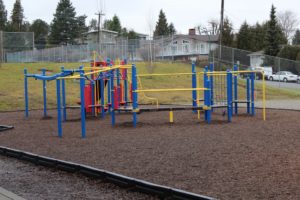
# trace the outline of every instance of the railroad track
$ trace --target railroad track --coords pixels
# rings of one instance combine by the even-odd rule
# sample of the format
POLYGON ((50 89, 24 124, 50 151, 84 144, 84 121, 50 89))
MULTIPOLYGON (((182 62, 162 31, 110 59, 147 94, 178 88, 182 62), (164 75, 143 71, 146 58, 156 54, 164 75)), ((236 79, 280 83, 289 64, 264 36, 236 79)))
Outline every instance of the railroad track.
POLYGON ((131 191, 135 191, 140 192, 146 194, 155 196, 161 199, 170 200, 172 199, 177 200, 213 200, 214 198, 209 197, 181 190, 152 183, 138 179, 133 178, 108 171, 84 165, 52 158, 38 155, 27 152, 5 147, 0 146, 0 155, 11 157, 38 165, 71 173, 75 173, 80 174, 98 179, 104 180, 131 191))

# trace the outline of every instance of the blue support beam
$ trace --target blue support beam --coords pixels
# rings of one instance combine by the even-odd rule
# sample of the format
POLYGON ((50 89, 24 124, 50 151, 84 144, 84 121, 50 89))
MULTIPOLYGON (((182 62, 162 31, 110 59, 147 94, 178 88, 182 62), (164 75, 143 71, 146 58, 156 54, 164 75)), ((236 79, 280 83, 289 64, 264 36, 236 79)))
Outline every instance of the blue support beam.
POLYGON ((206 119, 207 123, 211 123, 211 111, 212 113, 211 106, 211 93, 210 89, 211 83, 209 79, 207 78, 206 77, 205 86, 204 84, 205 88, 207 88, 210 90, 206 90, 204 91, 205 107, 206 105, 209 109, 210 110, 205 110, 205 121, 206 119))
MULTIPOLYGON (((236 116, 238 113, 238 102, 237 104, 238 96, 238 85, 237 74, 234 74, 234 102, 235 100, 234 106, 234 110, 236 116)), ((238 71, 238 69, 237 65, 234 65, 234 72, 238 71)))
POLYGON ((137 89, 137 74, 136 67, 133 63, 132 68, 132 89, 133 95, 132 93, 133 97, 133 126, 136 127, 137 127, 137 118, 138 102, 138 98, 137 94, 138 95, 136 91, 137 89))
POLYGON ((114 70, 111 70, 110 73, 111 73, 110 78, 111 96, 111 120, 112 126, 115 126, 115 110, 114 106, 115 102, 114 93, 115 92, 114 87, 114 72, 115 74, 114 70))
POLYGON ((27 73, 27 69, 24 69, 24 89, 25 105, 25 116, 27 119, 29 115, 28 100, 28 82, 27 73))
MULTIPOLYGON (((43 106, 44 104, 43 111, 44 117, 47 117, 47 99, 46 84, 46 80, 42 80, 43 86, 43 106)), ((42 75, 45 76, 46 76, 46 70, 44 67, 42 70, 42 75)))
MULTIPOLYGON (((66 80, 64 79, 62 79, 62 97, 63 113, 63 121, 65 122, 67 119, 67 115, 66 100, 66 80)), ((64 67, 61 67, 61 71, 64 72, 64 67)))
POLYGON ((247 114, 250 114, 250 79, 251 78, 247 77, 246 82, 246 88, 247 92, 246 96, 247 100, 247 114))
POLYGON ((58 79, 56 80, 56 84, 57 100, 57 117, 58 133, 58 137, 61 138, 62 138, 62 127, 61 112, 61 93, 60 88, 61 88, 60 84, 60 80, 58 79))
POLYGON ((232 120, 232 74, 230 70, 227 70, 227 112, 228 122, 231 122, 232 120))
POLYGON ((255 83, 254 85, 255 79, 255 74, 253 71, 250 76, 251 76, 251 115, 254 116, 255 116, 255 107, 254 102, 255 104, 255 83))
MULTIPOLYGON (((86 125, 85 108, 85 90, 84 92, 85 87, 85 83, 84 70, 82 70, 80 72, 80 91, 81 107, 81 126, 82 138, 85 138, 86 136, 86 125)), ((82 69, 82 67, 80 68, 82 69)))

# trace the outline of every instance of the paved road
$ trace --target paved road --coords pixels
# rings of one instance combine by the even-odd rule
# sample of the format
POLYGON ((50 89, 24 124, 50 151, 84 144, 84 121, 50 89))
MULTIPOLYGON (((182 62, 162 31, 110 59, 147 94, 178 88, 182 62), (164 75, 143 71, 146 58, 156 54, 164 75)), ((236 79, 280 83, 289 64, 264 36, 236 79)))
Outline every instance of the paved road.
MULTIPOLYGON (((293 89, 300 90, 300 84, 294 82, 290 82, 284 83, 286 82, 272 81, 268 81, 267 79, 266 83, 268 87, 269 86, 277 88, 289 89, 293 89)), ((261 80, 257 80, 257 82, 262 83, 262 81, 261 80)))

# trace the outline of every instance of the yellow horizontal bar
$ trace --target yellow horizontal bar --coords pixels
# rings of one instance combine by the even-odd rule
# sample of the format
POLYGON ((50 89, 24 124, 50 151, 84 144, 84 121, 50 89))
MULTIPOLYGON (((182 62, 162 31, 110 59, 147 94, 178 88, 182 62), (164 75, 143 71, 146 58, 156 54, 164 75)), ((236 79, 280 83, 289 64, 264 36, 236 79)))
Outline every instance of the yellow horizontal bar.
POLYGON ((141 77, 156 76, 170 76, 185 75, 193 75, 193 73, 168 73, 164 74, 141 74, 137 75, 137 77, 141 77))
MULTIPOLYGON (((234 74, 245 73, 265 73, 261 70, 241 70, 239 71, 230 71, 230 73, 234 74)), ((227 74, 228 72, 226 71, 214 71, 212 72, 196 72, 199 74, 206 74, 204 73, 209 74, 227 74)))
POLYGON ((145 89, 132 91, 135 92, 139 93, 142 92, 167 92, 182 91, 201 91, 210 90, 206 88, 173 88, 171 89, 145 89))

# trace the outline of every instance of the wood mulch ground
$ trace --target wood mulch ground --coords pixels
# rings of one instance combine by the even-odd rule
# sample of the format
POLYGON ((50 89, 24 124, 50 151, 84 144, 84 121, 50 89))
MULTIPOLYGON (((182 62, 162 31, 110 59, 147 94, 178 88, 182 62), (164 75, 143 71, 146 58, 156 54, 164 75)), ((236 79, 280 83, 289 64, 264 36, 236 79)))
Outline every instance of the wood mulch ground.
POLYGON ((250 117, 244 114, 233 118, 233 123, 227 123, 220 110, 213 115, 213 122, 209 125, 201 121, 190 111, 174 112, 174 124, 168 124, 168 112, 144 113, 138 115, 139 123, 137 128, 133 128, 131 122, 131 114, 121 114, 117 116, 117 127, 111 128, 109 115, 104 120, 98 119, 87 119, 87 139, 81 139, 79 115, 79 110, 73 110, 69 112, 70 121, 63 124, 63 139, 57 137, 56 111, 49 111, 52 119, 42 119, 42 111, 31 111, 29 119, 24 119, 24 114, 20 112, 0 113, 0 124, 9 124, 14 125, 15 129, 0 133, 0 145, 19 149, 56 158, 85 164, 133 177, 221 199, 300 199, 300 112, 268 110, 267 115, 267 121, 262 121, 261 111, 257 109, 257 117, 250 117))

